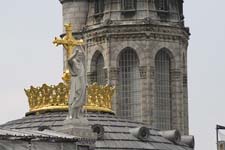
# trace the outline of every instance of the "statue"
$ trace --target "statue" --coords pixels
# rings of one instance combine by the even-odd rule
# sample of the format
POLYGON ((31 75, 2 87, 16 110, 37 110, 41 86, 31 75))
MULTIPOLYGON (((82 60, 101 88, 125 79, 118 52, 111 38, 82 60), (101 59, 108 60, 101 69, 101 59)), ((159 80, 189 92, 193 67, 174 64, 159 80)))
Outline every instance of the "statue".
POLYGON ((56 36, 53 42, 56 46, 61 45, 65 48, 67 55, 67 67, 63 75, 63 80, 65 81, 66 85, 70 86, 69 97, 69 104, 68 109, 69 107, 69 112, 67 118, 67 120, 75 119, 79 119, 80 117, 80 113, 82 109, 86 102, 86 77, 84 63, 85 65, 85 56, 83 52, 79 50, 75 50, 74 54, 73 52, 74 48, 79 45, 83 45, 83 40, 77 40, 73 37, 72 30, 72 25, 71 23, 63 25, 65 26, 66 35, 62 38, 57 38, 56 36))
POLYGON ((69 101, 69 113, 67 119, 79 119, 81 111, 86 102, 86 83, 85 66, 84 68, 85 61, 85 57, 83 52, 79 50, 76 50, 68 60, 68 66, 71 76, 70 88, 69 101))

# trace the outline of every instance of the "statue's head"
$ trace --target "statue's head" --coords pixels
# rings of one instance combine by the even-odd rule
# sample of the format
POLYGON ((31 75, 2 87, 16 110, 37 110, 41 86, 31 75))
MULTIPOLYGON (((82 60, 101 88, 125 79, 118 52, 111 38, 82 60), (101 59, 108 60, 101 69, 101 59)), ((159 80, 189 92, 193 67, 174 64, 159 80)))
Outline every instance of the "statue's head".
POLYGON ((80 50, 76 50, 77 56, 76 54, 76 59, 79 61, 84 61, 84 53, 80 50))

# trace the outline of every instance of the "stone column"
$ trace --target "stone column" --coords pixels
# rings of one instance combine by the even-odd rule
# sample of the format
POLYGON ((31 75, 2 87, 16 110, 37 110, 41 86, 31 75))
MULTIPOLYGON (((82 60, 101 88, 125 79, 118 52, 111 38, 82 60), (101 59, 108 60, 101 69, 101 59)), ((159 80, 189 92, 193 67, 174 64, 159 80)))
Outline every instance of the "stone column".
POLYGON ((149 91, 148 95, 149 99, 149 110, 150 108, 149 113, 149 121, 150 125, 153 125, 154 121, 154 118, 153 113, 156 108, 155 107, 154 101, 155 97, 155 67, 151 66, 150 66, 149 70, 150 68, 149 75, 150 73, 149 77, 150 75, 149 80, 149 87, 148 91, 149 91))
POLYGON ((109 81, 109 84, 116 86, 116 89, 114 95, 112 99, 112 107, 113 111, 115 111, 116 113, 117 107, 117 103, 118 97, 117 99, 118 94, 118 90, 117 92, 118 88, 117 88, 119 77, 119 68, 114 67, 110 67, 109 70, 109 79, 108 77, 109 81))
POLYGON ((184 135, 188 135, 189 133, 189 128, 188 113, 188 87, 187 80, 187 76, 186 72, 183 76, 183 95, 184 107, 183 105, 184 113, 184 135))
POLYGON ((183 97, 182 86, 181 81, 182 83, 182 77, 181 70, 179 69, 172 69, 171 72, 171 86, 172 92, 171 90, 172 96, 171 95, 172 103, 172 129, 177 129, 182 132, 184 131, 183 124, 183 97))
POLYGON ((142 109, 142 120, 140 120, 146 123, 149 123, 149 107, 148 94, 147 96, 148 91, 147 86, 148 88, 147 75, 147 66, 140 66, 139 69, 140 74, 140 78, 141 92, 142 90, 141 94, 141 98, 142 102, 141 101, 142 109))

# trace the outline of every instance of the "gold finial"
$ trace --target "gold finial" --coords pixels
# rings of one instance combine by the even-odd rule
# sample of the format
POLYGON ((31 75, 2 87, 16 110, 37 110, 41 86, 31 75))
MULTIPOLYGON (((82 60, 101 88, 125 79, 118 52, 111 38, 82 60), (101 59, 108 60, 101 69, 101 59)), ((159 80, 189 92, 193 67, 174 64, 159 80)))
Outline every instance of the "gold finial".
POLYGON ((82 39, 78 40, 75 39, 72 34, 72 25, 70 22, 69 24, 65 24, 64 26, 65 28, 66 34, 63 38, 59 38, 55 37, 55 41, 54 39, 53 44, 57 45, 56 46, 60 45, 64 45, 62 46, 66 49, 67 53, 67 58, 68 58, 72 55, 73 51, 73 50, 76 46, 83 45, 83 43, 84 43, 82 39))
MULTIPOLYGON (((73 50, 76 46, 83 45, 83 43, 84 43, 82 39, 78 40, 75 39, 72 34, 72 24, 70 23, 64 25, 66 33, 64 37, 62 38, 57 38, 56 36, 53 42, 56 46, 63 45, 64 49, 65 48, 67 55, 66 54, 67 58, 67 59, 72 55, 73 51, 73 50)), ((70 74, 68 69, 67 67, 63 74, 62 78, 64 82, 68 85, 69 85, 70 79, 70 74)))
MULTIPOLYGON (((30 89, 25 89, 25 92, 28 98, 29 105, 30 109, 30 112, 37 112, 49 110, 67 110, 68 108, 68 97, 69 91, 68 86, 63 83, 60 83, 57 85, 48 86, 47 84, 44 84, 40 87, 35 87, 31 86, 30 89)), ((111 104, 112 98, 115 88, 112 86, 107 85, 103 86, 98 85, 95 83, 93 84, 88 86, 87 90, 88 94, 88 99, 86 104, 84 107, 87 111, 91 111, 106 112, 113 113, 111 104)))

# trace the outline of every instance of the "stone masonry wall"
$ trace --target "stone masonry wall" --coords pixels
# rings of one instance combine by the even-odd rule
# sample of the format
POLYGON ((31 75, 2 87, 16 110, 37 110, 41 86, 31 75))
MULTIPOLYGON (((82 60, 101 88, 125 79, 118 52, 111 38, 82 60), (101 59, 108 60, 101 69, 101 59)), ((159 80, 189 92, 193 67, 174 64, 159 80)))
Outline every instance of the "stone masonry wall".
MULTIPOLYGON (((158 51, 165 47, 170 53, 172 63, 171 66, 172 120, 172 129, 179 129, 182 134, 188 134, 188 107, 187 84, 187 50, 189 35, 189 31, 183 26, 183 22, 180 18, 179 10, 174 0, 171 0, 170 6, 170 10, 166 19, 162 20, 155 9, 154 0, 137 0, 137 10, 131 14, 122 11, 120 0, 105 0, 105 9, 103 13, 96 15, 94 9, 95 9, 94 0, 85 1, 87 0, 68 0, 63 3, 63 17, 64 23, 71 22, 74 26, 74 33, 80 32, 82 31, 85 42, 85 49, 87 56, 87 72, 89 83, 92 79, 92 65, 91 61, 96 53, 101 53, 104 58, 105 79, 108 84, 117 85, 119 72, 118 65, 118 56, 123 49, 129 47, 136 51, 140 63, 139 67, 141 88, 141 105, 142 111, 140 112, 141 120, 152 125, 154 128, 154 113, 155 109, 154 105, 155 97, 155 57, 158 51)), ((113 99, 113 110, 117 111, 117 90, 113 99)))

